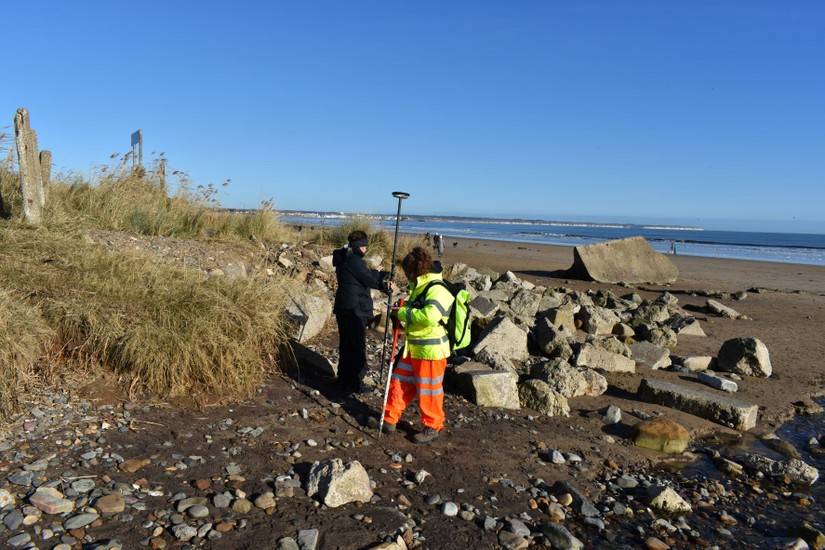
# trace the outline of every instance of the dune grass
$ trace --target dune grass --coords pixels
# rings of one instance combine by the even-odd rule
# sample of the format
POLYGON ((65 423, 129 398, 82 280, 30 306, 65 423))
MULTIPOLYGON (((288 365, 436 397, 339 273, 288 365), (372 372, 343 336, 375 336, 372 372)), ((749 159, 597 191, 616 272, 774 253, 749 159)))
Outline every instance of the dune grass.
POLYGON ((295 235, 282 225, 269 206, 252 213, 224 212, 207 196, 182 188, 169 198, 154 180, 127 175, 105 177, 95 182, 57 179, 50 187, 42 225, 33 229, 21 221, 19 175, 0 169, 0 186, 5 208, 0 224, 0 313, 7 323, 0 325, 0 357, 5 383, 0 397, 4 410, 15 384, 28 374, 45 349, 56 350, 52 359, 71 368, 83 366, 90 376, 101 375, 101 369, 114 373, 134 397, 146 392, 162 397, 187 396, 198 402, 246 397, 270 370, 278 369, 279 353, 287 339, 287 322, 283 313, 288 295, 297 283, 286 276, 253 277, 237 280, 210 278, 201 272, 136 251, 113 252, 88 241, 87 232, 93 229, 129 231, 147 235, 210 240, 233 248, 254 246, 250 241, 288 241, 295 235))
POLYGON ((4 419, 16 410, 18 392, 26 380, 33 375, 37 362, 43 359, 54 338, 54 332, 42 316, 37 308, 30 305, 10 291, 0 289, 0 381, 0 419, 4 419))

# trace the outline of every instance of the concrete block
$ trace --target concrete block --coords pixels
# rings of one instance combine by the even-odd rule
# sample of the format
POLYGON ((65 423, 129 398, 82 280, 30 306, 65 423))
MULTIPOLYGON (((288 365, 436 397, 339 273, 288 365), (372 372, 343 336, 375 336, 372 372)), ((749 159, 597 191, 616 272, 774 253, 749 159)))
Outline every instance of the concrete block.
POLYGON ((749 430, 756 425, 758 406, 725 396, 685 387, 671 383, 657 380, 643 379, 637 393, 643 401, 662 405, 693 414, 702 418, 739 430, 749 430))

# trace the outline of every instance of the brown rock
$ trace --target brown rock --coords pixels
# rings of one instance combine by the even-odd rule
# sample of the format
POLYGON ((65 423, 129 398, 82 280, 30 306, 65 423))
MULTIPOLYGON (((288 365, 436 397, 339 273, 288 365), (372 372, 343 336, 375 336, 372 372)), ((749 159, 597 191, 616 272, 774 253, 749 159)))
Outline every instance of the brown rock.
POLYGON ((194 486, 196 489, 204 491, 210 489, 212 485, 211 481, 207 479, 199 479, 194 482, 194 486))
POLYGON ((118 494, 110 494, 102 496, 95 501, 94 507, 101 515, 121 513, 125 508, 125 501, 122 495, 118 494))
POLYGON ((230 531, 235 527, 235 523, 233 522, 222 522, 215 526, 215 530, 221 533, 226 533, 230 531))
POLYGON ((685 450, 690 440, 690 434, 684 427, 670 420, 661 418, 648 421, 641 422, 636 426, 635 431, 634 442, 638 446, 667 453, 680 453, 685 450))
POLYGON ((649 537, 645 542, 645 547, 649 550, 669 550, 670 546, 656 537, 649 537))
POLYGON ((137 471, 152 462, 148 459, 129 459, 120 463, 118 467, 122 471, 128 473, 133 473, 137 471))
POLYGON ((163 538, 159 537, 154 537, 149 541, 149 546, 154 549, 162 549, 166 548, 167 544, 163 538))

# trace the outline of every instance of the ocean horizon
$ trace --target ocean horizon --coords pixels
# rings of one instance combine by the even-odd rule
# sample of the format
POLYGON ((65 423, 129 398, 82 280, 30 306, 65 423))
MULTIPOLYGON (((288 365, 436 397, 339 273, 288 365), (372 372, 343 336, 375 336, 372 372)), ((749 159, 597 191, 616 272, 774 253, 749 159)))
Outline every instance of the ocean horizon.
MULTIPOLYGON (((398 231, 405 233, 443 235, 448 247, 450 237, 466 239, 493 240, 566 246, 579 246, 634 236, 643 236, 657 252, 696 256, 825 266, 825 238, 824 234, 715 230, 689 225, 568 221, 553 221, 533 219, 505 219, 478 217, 447 216, 402 215, 398 231)), ((280 211, 279 216, 283 222, 301 225, 326 226, 337 226, 357 215, 371 219, 381 229, 395 231, 395 215, 381 215, 320 212, 280 211)))

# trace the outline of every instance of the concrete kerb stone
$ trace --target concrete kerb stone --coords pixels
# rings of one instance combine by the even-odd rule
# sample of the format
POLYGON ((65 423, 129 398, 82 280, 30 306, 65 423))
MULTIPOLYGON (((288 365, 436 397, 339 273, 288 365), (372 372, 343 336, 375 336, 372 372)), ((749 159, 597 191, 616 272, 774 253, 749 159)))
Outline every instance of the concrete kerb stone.
POLYGON ((725 396, 688 388, 671 383, 657 380, 643 379, 638 389, 639 398, 647 402, 662 405, 689 413, 735 429, 745 431, 755 427, 757 418, 758 406, 725 396))

